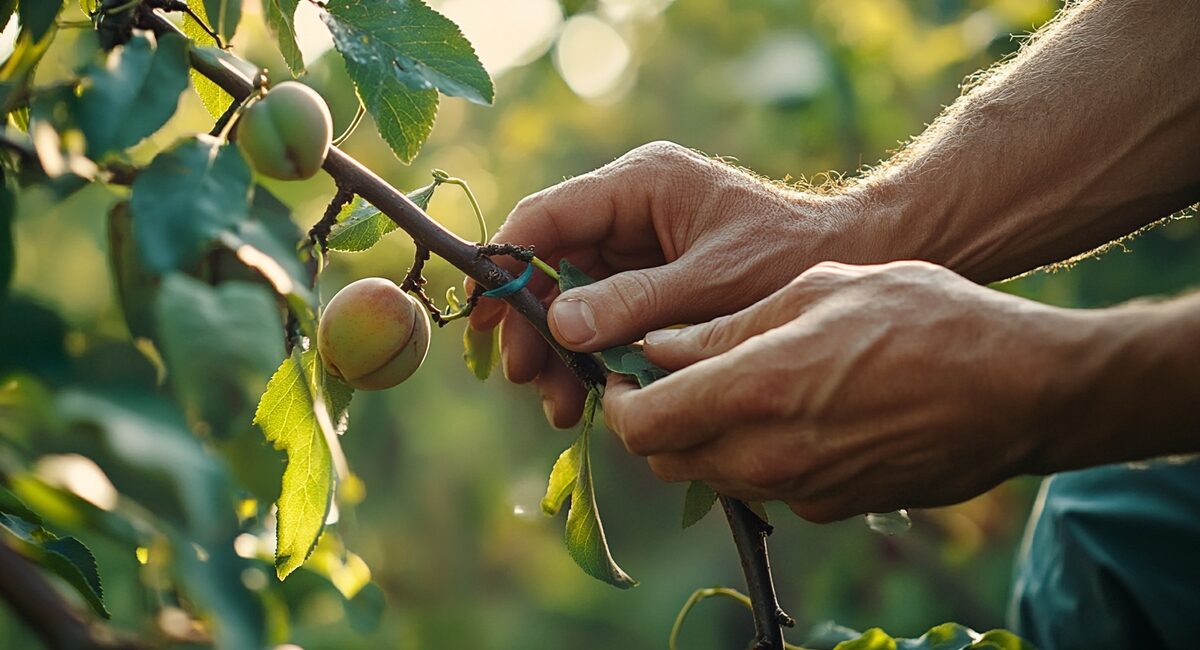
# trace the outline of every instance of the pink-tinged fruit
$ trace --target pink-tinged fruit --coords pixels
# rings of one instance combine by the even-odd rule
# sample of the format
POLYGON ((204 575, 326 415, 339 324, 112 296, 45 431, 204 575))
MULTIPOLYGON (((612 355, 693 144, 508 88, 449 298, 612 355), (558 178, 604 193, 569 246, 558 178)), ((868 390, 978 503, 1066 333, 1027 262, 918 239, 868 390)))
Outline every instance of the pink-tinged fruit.
POLYGON ((391 281, 383 278, 365 278, 347 285, 330 300, 320 318, 317 335, 318 352, 327 371, 354 388, 362 390, 380 390, 392 387, 404 381, 420 367, 428 350, 431 332, 429 317, 421 304, 391 281))

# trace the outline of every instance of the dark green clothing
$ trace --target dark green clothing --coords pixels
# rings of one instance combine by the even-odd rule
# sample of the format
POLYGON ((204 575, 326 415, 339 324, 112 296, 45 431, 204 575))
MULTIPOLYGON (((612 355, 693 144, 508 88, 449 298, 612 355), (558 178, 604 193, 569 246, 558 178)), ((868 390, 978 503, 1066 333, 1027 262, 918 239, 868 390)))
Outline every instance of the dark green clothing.
POLYGON ((1156 462, 1147 467, 1116 465, 1060 474, 1045 480, 1017 565, 1010 618, 1015 630, 1042 650, 1172 649, 1193 650, 1200 648, 1200 460, 1183 463, 1156 462))

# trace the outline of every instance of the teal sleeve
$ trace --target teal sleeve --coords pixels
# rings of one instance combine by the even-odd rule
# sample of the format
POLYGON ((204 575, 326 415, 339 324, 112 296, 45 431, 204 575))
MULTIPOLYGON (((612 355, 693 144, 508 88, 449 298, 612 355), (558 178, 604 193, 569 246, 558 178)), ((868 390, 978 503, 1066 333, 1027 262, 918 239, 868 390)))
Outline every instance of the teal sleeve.
POLYGON ((1143 467, 1110 466, 1060 474, 1045 481, 1017 564, 1010 618, 1015 630, 1042 650, 1173 649, 1200 649, 1200 461, 1171 463, 1159 461, 1143 467))

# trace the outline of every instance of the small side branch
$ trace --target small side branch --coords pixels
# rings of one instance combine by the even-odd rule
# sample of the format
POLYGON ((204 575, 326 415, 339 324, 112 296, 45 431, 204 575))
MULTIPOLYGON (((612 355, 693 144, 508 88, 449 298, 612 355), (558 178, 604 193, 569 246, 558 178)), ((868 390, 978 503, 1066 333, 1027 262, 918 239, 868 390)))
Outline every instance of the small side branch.
MULTIPOLYGON (((329 153, 324 164, 325 171, 333 177, 340 187, 359 195, 385 214, 420 245, 441 257, 488 290, 511 281, 512 276, 487 258, 477 256, 478 244, 462 239, 436 222, 404 194, 347 154, 334 147, 329 153)), ((597 361, 590 355, 569 351, 556 341, 550 332, 546 319, 546 309, 539 299, 526 289, 505 298, 513 309, 524 317, 534 326, 577 377, 589 388, 605 384, 605 373, 597 361)), ((253 81, 232 68, 217 65, 193 55, 191 62, 194 69, 229 93, 237 101, 241 101, 254 90, 253 81)), ((161 14, 153 13, 143 17, 141 26, 159 33, 179 33, 179 29, 161 14)))
POLYGON ((750 647, 754 650, 785 650, 785 643, 782 628, 794 626, 795 622, 779 605, 775 591, 768 557, 767 538, 772 531, 772 527, 759 519, 745 504, 738 500, 721 496, 720 501, 729 523, 741 562, 751 602, 756 632, 755 640, 750 647))

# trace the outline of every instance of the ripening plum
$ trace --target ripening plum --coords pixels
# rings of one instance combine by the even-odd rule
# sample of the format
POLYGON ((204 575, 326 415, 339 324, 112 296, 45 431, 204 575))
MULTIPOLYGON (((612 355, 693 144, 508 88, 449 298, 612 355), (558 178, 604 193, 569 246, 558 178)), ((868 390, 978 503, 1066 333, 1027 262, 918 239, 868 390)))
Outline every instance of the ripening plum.
POLYGON ((317 346, 323 363, 328 372, 356 389, 379 390, 392 387, 404 381, 420 367, 428 350, 431 330, 429 318, 423 306, 391 281, 383 278, 365 278, 349 284, 331 299, 320 318, 317 335, 317 346))
POLYGON ((245 110, 237 123, 237 143, 246 158, 257 172, 269 177, 284 180, 298 180, 313 177, 321 167, 330 149, 332 137, 332 119, 326 103, 318 93, 305 85, 294 81, 286 81, 276 85, 261 99, 245 110))

